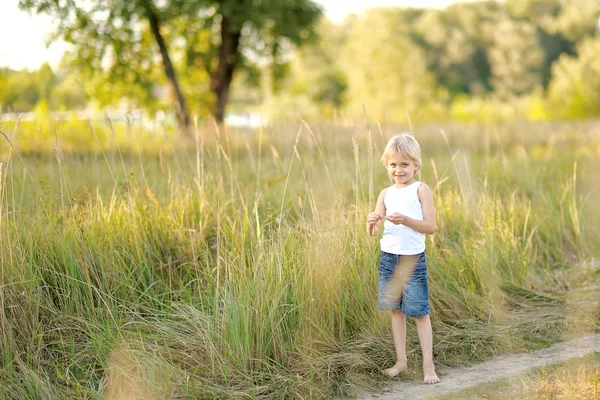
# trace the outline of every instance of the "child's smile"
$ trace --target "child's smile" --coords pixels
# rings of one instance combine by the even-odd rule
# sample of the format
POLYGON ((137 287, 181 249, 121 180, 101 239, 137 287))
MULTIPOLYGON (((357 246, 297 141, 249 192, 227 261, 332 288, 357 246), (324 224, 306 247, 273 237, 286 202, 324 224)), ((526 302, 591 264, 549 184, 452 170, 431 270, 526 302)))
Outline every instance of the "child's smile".
POLYGON ((414 176, 416 172, 419 168, 414 161, 407 157, 399 154, 394 154, 389 156, 387 170, 388 168, 388 173, 392 178, 398 187, 403 187, 410 184, 414 182, 414 176))

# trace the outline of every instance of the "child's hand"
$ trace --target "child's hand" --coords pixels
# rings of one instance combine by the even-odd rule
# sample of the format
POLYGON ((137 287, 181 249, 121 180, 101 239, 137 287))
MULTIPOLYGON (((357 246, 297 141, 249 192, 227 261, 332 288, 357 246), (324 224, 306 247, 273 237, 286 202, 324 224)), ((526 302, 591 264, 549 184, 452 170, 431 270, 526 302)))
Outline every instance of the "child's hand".
POLYGON ((384 218, 384 216, 375 212, 374 212, 367 214, 367 231, 370 236, 373 236, 378 233, 374 231, 376 224, 380 219, 384 218))
POLYGON ((396 225, 403 224, 405 219, 405 215, 399 213, 395 213, 391 215, 386 217, 387 220, 396 225))
POLYGON ((367 223, 371 226, 372 226, 378 221, 383 218, 383 216, 375 212, 372 212, 367 215, 367 223))

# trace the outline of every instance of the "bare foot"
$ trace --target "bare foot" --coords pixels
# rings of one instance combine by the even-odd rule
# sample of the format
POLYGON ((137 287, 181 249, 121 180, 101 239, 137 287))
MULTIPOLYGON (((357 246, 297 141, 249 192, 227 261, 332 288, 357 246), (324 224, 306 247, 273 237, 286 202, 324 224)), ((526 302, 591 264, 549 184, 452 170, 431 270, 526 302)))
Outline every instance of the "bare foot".
POLYGON ((435 384, 440 383, 440 380, 435 371, 435 366, 430 366, 432 367, 424 367, 424 384, 435 384))
POLYGON ((402 361, 397 361, 395 365, 390 368, 386 369, 382 372, 389 377, 394 377, 405 371, 407 367, 406 361, 400 362, 402 361))

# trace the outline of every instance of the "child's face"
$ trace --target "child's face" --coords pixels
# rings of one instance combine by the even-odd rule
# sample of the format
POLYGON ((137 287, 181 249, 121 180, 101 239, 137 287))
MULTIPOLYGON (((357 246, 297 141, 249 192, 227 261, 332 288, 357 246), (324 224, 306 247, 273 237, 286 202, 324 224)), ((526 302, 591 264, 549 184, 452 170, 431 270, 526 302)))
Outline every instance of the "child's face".
POLYGON ((419 168, 414 161, 407 157, 403 155, 399 154, 391 154, 388 160, 387 165, 388 174, 389 174, 396 184, 396 185, 403 186, 410 184, 414 182, 414 176, 416 172, 419 168))

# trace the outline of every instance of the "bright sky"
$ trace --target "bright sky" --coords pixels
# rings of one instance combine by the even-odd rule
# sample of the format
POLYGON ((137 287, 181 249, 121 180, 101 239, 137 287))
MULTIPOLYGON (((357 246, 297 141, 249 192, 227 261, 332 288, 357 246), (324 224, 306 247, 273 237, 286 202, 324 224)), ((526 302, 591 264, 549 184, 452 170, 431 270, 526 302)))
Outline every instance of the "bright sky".
POLYGON ((380 7, 408 7, 431 8, 444 8, 453 3, 460 2, 456 0, 314 0, 318 3, 324 6, 326 14, 332 21, 339 22, 347 15, 353 13, 357 14, 369 8, 380 7))
MULTIPOLYGON (((27 68, 31 70, 37 69, 41 64, 47 61, 53 66, 58 65, 64 52, 68 47, 64 42, 56 42, 47 46, 46 41, 48 35, 53 29, 52 20, 46 16, 30 15, 18 8, 18 0, 0 0, 0 67, 8 67, 14 69, 20 69, 27 68)), ((457 0, 336 0, 315 0, 323 5, 327 16, 334 21, 340 21, 347 15, 351 13, 358 13, 372 7, 390 7, 394 6, 443 8, 457 0)))

